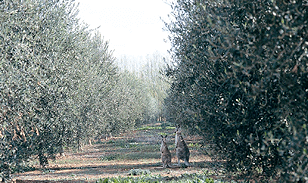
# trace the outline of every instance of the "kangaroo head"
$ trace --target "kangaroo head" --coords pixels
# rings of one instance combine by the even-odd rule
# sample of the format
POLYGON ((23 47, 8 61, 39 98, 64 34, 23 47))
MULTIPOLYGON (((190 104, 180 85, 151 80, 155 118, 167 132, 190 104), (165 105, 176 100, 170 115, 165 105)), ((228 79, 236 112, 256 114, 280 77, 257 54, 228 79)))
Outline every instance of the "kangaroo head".
POLYGON ((167 145, 166 141, 167 135, 163 136, 162 134, 161 137, 162 138, 160 151, 162 152, 165 151, 166 147, 167 149, 167 145))
POLYGON ((181 135, 181 129, 180 125, 176 125, 176 129, 175 132, 177 135, 181 135))
POLYGON ((162 135, 161 134, 162 142, 166 142, 167 135, 164 136, 162 135))

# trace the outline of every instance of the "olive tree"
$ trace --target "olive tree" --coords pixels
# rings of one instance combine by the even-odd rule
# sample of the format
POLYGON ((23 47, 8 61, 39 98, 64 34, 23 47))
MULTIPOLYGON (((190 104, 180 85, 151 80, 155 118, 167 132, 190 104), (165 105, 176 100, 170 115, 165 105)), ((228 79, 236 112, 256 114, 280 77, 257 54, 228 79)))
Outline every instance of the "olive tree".
POLYGON ((171 33, 170 39, 172 43, 171 51, 174 63, 165 73, 173 82, 171 86, 170 94, 166 101, 170 114, 169 119, 181 124, 194 132, 202 135, 206 142, 214 143, 217 151, 221 157, 227 160, 229 170, 239 170, 246 175, 278 176, 288 181, 307 180, 307 154, 305 146, 307 145, 307 87, 307 18, 308 14, 307 5, 304 1, 218 1, 202 1, 180 0, 172 4, 174 19, 166 27, 171 33))
POLYGON ((105 93, 113 87, 112 81, 116 72, 116 67, 113 63, 112 52, 109 51, 108 42, 103 41, 99 34, 93 34, 87 29, 87 25, 81 24, 76 16, 78 12, 77 5, 71 1, 35 1, 29 0, 27 1, 1 1, 0 17, 1 21, 0 41, 1 47, 0 74, 0 132, 1 146, 0 165, 2 176, 8 178, 10 171, 16 171, 30 158, 38 158, 42 166, 48 165, 48 158, 55 158, 57 153, 62 153, 64 147, 79 145, 89 136, 96 136, 90 131, 103 122, 101 115, 106 112, 101 110, 101 101, 106 99, 105 93))

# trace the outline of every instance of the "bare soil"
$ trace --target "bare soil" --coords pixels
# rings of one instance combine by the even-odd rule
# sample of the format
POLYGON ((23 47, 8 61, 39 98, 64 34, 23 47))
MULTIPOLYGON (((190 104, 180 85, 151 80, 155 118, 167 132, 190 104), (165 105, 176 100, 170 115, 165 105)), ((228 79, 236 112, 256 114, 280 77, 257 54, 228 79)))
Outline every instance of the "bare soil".
POLYGON ((143 130, 135 130, 112 138, 99 140, 92 145, 84 146, 80 152, 66 152, 64 156, 59 157, 54 161, 49 161, 49 166, 44 169, 40 168, 39 165, 34 163, 36 170, 22 173, 15 174, 12 176, 14 181, 19 182, 95 182, 101 179, 122 176, 120 177, 133 176, 128 173, 133 169, 149 170, 153 174, 160 174, 161 176, 172 177, 177 177, 183 174, 213 172, 212 165, 218 162, 212 162, 211 158, 200 152, 198 146, 201 139, 194 136, 183 136, 190 149, 190 160, 191 166, 189 167, 178 166, 176 157, 175 157, 174 134, 172 129, 167 130, 157 129, 147 129, 143 130), (173 168, 162 168, 159 149, 160 149, 160 133, 164 133, 168 134, 168 145, 172 155, 173 168))

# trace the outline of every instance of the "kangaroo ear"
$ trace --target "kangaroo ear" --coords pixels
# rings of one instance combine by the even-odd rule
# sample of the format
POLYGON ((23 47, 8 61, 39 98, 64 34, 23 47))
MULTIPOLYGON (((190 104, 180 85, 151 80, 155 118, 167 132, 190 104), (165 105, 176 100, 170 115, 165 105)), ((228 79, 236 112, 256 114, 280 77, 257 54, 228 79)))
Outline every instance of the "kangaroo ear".
POLYGON ((174 132, 175 134, 178 130, 178 124, 175 125, 176 128, 174 132))
POLYGON ((174 133, 178 132, 179 130, 180 132, 180 124, 177 124, 176 127, 176 129, 174 133))
POLYGON ((167 138, 167 135, 165 135, 165 138, 167 138))
POLYGON ((160 136, 163 138, 163 135, 160 136))

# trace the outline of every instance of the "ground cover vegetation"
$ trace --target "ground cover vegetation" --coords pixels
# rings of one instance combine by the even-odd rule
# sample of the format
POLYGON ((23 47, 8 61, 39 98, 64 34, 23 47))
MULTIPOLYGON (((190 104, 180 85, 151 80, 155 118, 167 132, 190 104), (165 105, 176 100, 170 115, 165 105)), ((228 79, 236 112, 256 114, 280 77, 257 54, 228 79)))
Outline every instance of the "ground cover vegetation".
POLYGON ((203 136, 205 144, 212 144, 219 157, 226 160, 228 170, 238 172, 245 176, 273 177, 283 182, 308 181, 307 129, 308 101, 308 2, 303 0, 266 0, 262 1, 256 0, 247 1, 239 0, 179 0, 171 3, 173 11, 170 17, 170 22, 166 22, 166 28, 170 33, 172 63, 165 73, 172 81, 170 92, 165 102, 168 113, 167 120, 177 122, 192 132, 203 136))
MULTIPOLYGON (((8 1, 0 1, 0 137, 0 177, 8 180, 11 173, 22 171, 30 159, 37 158, 42 166, 48 166, 48 159, 55 159, 57 154, 61 154, 67 149, 76 150, 102 136, 111 136, 134 128, 138 124, 149 118, 150 111, 157 108, 150 105, 152 100, 162 103, 163 99, 159 99, 160 95, 153 92, 155 85, 148 85, 148 81, 143 80, 135 74, 120 70, 117 66, 108 42, 104 40, 97 30, 90 30, 87 25, 78 19, 78 6, 73 0, 24 0, 8 1)), ((149 119, 157 118, 158 113, 154 113, 149 119)))
POLYGON ((213 161, 201 152, 196 146, 202 139, 197 136, 188 136, 183 134, 191 153, 190 159, 191 167, 186 167, 182 161, 182 166, 178 166, 175 149, 175 137, 173 125, 167 128, 160 122, 155 124, 147 124, 138 129, 122 133, 112 137, 98 139, 91 145, 83 146, 81 150, 77 151, 65 150, 65 156, 58 157, 55 161, 50 161, 49 166, 45 168, 41 168, 37 159, 29 162, 33 168, 31 171, 27 171, 20 173, 13 174, 12 179, 20 183, 29 181, 38 182, 48 181, 49 182, 87 182, 91 183, 98 182, 191 182, 195 181, 202 182, 221 182, 225 181, 230 183, 233 177, 229 177, 224 176, 224 169, 221 165, 217 170, 213 170, 213 164, 223 164, 223 162, 217 162, 213 161), (161 140, 161 134, 168 135, 166 142, 172 155, 171 168, 163 168, 160 152, 161 140))

